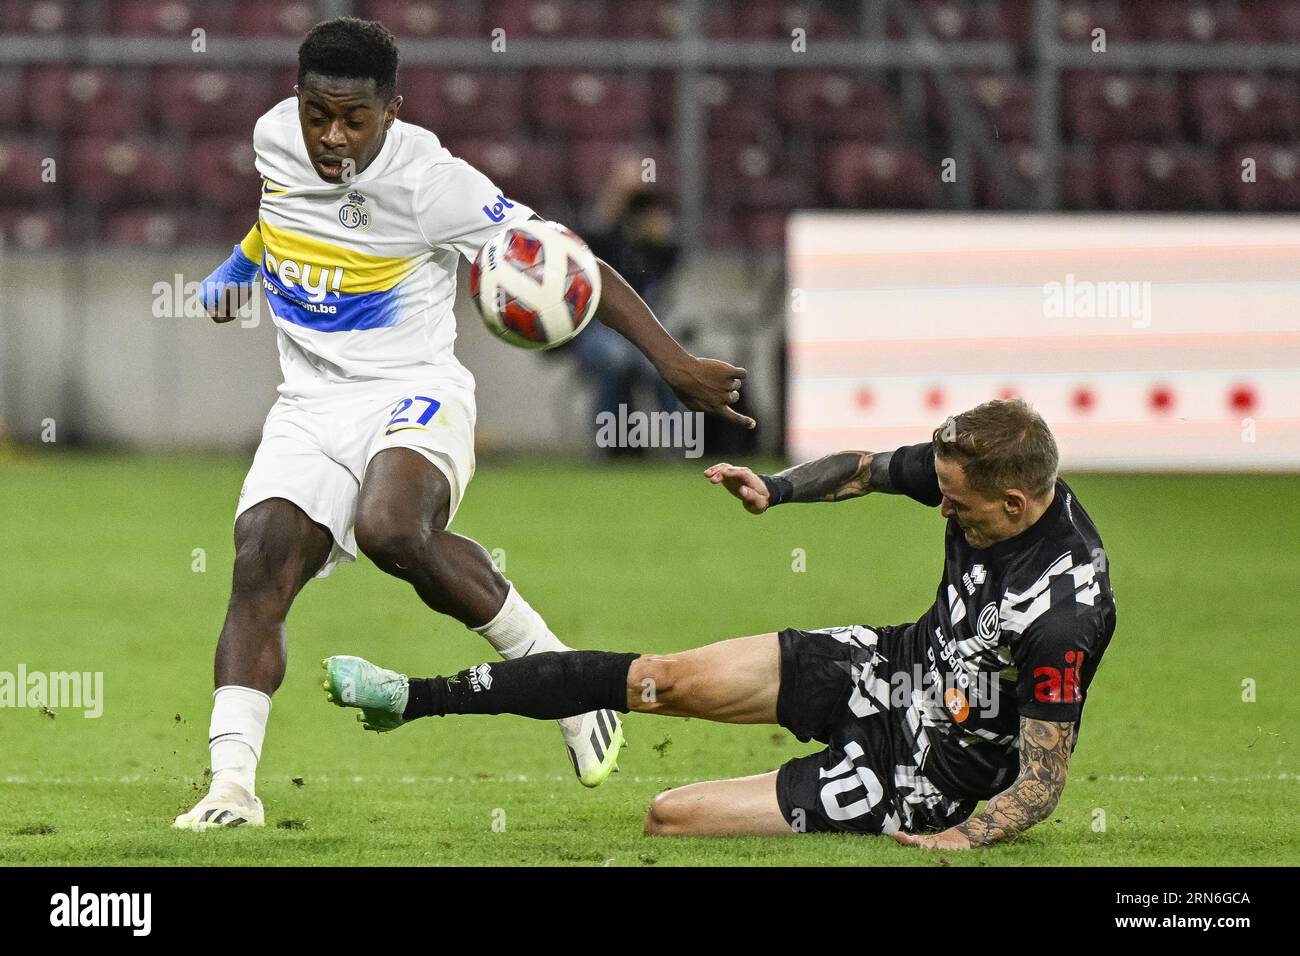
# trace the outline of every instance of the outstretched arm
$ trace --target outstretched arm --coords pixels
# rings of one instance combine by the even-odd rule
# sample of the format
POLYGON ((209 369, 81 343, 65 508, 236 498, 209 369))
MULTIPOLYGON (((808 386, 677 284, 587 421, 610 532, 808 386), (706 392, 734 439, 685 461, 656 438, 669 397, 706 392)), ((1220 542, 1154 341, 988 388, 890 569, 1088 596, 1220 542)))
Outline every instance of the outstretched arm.
MULTIPOLYGON (((756 421, 735 411, 731 406, 739 401, 741 386, 747 374, 746 370, 723 361, 696 357, 685 351, 660 323, 646 303, 616 270, 597 257, 601 281, 601 295, 594 318, 624 337, 644 354, 688 409, 715 414, 746 428, 756 428, 756 421)), ((535 212, 531 219, 545 221, 535 212)))
POLYGON ((919 837, 900 833, 895 835, 899 843, 931 849, 964 849, 988 845, 1011 837, 1046 819, 1054 810, 1064 788, 1076 724, 1072 722, 1052 722, 1023 717, 1020 721, 1020 774, 1008 788, 988 801, 983 811, 960 824, 933 836, 919 837))
POLYGON ((723 484, 732 495, 740 499, 750 513, 759 514, 775 505, 790 502, 831 502, 860 497, 872 492, 897 493, 890 480, 888 471, 893 452, 843 451, 797 465, 771 476, 756 474, 747 468, 720 463, 706 470, 705 475, 715 484, 723 484))

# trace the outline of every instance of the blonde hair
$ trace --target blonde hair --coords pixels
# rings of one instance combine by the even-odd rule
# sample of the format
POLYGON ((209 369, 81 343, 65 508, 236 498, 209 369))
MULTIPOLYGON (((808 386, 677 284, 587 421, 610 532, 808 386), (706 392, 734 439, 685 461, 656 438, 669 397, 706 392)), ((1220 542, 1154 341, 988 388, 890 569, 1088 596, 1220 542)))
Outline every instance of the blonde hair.
POLYGON ((933 432, 933 444, 936 456, 960 464, 971 488, 986 497, 999 497, 1009 488, 1019 488, 1033 497, 1042 497, 1054 486, 1060 457, 1054 437, 1042 417, 1021 399, 989 401, 950 418, 933 432))

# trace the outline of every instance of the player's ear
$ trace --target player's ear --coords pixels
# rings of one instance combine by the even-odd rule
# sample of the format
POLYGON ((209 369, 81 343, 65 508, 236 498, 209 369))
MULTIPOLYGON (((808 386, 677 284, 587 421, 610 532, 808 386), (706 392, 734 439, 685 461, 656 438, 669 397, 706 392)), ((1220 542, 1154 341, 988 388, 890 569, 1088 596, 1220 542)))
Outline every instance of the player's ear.
POLYGON ((1016 518, 1025 513, 1028 502, 1028 498, 1023 491, 1016 489, 1009 489, 1004 493, 1003 504, 1005 513, 1012 518, 1016 518))
POLYGON ((385 111, 385 129, 391 126, 397 115, 399 109, 403 101, 402 97, 399 95, 393 98, 388 104, 385 111))

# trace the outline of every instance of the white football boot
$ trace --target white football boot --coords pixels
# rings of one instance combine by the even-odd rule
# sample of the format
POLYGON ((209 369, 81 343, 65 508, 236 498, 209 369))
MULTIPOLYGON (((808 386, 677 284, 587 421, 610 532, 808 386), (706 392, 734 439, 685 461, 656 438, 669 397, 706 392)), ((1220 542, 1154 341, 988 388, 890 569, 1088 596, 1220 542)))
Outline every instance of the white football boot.
POLYGON ((621 723, 614 711, 600 710, 557 720, 563 734, 570 760, 581 784, 590 788, 600 786, 617 768, 619 753, 625 742, 621 723))
POLYGON ((265 820, 263 806, 261 800, 238 784, 230 781, 213 782, 207 795, 199 801, 192 810, 176 817, 172 827, 178 829, 199 832, 210 829, 246 826, 262 827, 265 820))

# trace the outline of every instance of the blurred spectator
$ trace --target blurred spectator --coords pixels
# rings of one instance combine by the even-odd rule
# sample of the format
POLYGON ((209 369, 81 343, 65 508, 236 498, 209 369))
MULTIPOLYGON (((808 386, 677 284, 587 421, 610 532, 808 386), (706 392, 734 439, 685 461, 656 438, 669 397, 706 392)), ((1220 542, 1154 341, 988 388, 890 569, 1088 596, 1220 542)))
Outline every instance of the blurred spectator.
MULTIPOLYGON (((641 176, 641 160, 629 155, 614 160, 583 235, 595 254, 625 278, 656 314, 661 292, 678 259, 673 216, 667 204, 641 176)), ((603 410, 617 414, 620 403, 634 408, 639 391, 655 404, 645 411, 671 410, 679 407, 675 395, 644 356, 619 334, 598 322, 591 322, 570 348, 584 376, 595 383, 593 418, 603 410)), ((609 455, 638 454, 643 450, 612 448, 609 455)))

